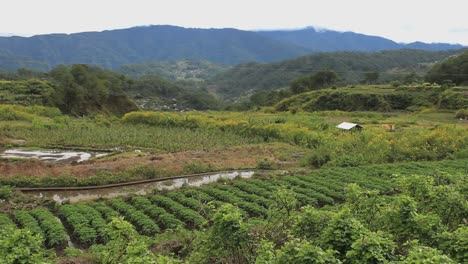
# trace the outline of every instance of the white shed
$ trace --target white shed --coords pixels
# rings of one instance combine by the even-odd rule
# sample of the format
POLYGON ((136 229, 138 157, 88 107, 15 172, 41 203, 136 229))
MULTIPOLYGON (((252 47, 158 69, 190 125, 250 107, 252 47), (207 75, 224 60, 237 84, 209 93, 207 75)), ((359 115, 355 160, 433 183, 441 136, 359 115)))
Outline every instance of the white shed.
POLYGON ((360 130, 364 128, 361 125, 353 123, 345 122, 344 122, 340 124, 335 127, 345 130, 349 131, 352 130, 360 130))

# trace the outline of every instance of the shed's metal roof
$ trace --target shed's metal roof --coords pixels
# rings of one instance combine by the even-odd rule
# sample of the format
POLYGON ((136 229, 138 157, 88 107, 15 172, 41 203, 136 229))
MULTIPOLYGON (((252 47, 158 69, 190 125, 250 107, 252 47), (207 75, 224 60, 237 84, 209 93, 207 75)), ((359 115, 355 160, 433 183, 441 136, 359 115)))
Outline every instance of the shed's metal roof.
POLYGON ((363 127, 359 125, 354 123, 344 122, 340 124, 335 127, 346 130, 349 130, 355 127, 361 128, 363 127))

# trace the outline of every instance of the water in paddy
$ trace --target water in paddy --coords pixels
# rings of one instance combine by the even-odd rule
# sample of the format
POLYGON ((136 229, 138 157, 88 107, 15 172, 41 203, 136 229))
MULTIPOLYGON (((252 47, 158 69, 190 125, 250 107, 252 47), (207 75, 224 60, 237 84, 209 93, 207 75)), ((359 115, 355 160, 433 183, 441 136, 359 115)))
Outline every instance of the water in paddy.
POLYGON ((32 159, 38 159, 46 162, 59 163, 64 163, 81 162, 86 161, 90 159, 105 156, 111 154, 109 153, 90 152, 67 150, 38 150, 16 149, 8 149, 0 153, 0 158, 9 158, 32 159))
POLYGON ((138 184, 127 186, 88 190, 72 191, 45 191, 29 192, 38 197, 43 197, 48 198, 60 203, 69 202, 71 203, 88 200, 96 200, 102 198, 112 198, 133 195, 144 195, 152 193, 155 190, 171 190, 187 186, 197 187, 206 184, 218 181, 218 180, 227 179, 231 180, 237 177, 244 178, 250 178, 254 175, 254 171, 234 171, 230 172, 226 172, 209 174, 199 176, 182 178, 170 180, 138 184))

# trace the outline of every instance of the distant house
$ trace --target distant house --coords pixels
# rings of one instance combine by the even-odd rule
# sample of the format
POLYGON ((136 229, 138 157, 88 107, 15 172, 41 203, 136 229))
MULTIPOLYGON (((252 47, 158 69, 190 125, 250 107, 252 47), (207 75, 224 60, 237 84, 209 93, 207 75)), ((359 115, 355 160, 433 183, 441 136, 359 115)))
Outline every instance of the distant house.
POLYGON ((348 131, 355 131, 355 130, 359 131, 363 129, 363 127, 361 125, 353 123, 345 122, 342 123, 336 126, 337 128, 348 131))

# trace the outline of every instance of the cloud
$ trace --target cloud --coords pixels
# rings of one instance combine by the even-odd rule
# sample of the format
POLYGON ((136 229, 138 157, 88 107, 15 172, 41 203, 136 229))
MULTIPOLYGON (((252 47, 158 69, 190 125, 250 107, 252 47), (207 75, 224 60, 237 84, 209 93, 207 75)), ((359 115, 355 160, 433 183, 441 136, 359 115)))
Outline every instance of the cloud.
POLYGON ((468 28, 456 28, 452 29, 449 29, 449 33, 462 34, 468 34, 468 28))

